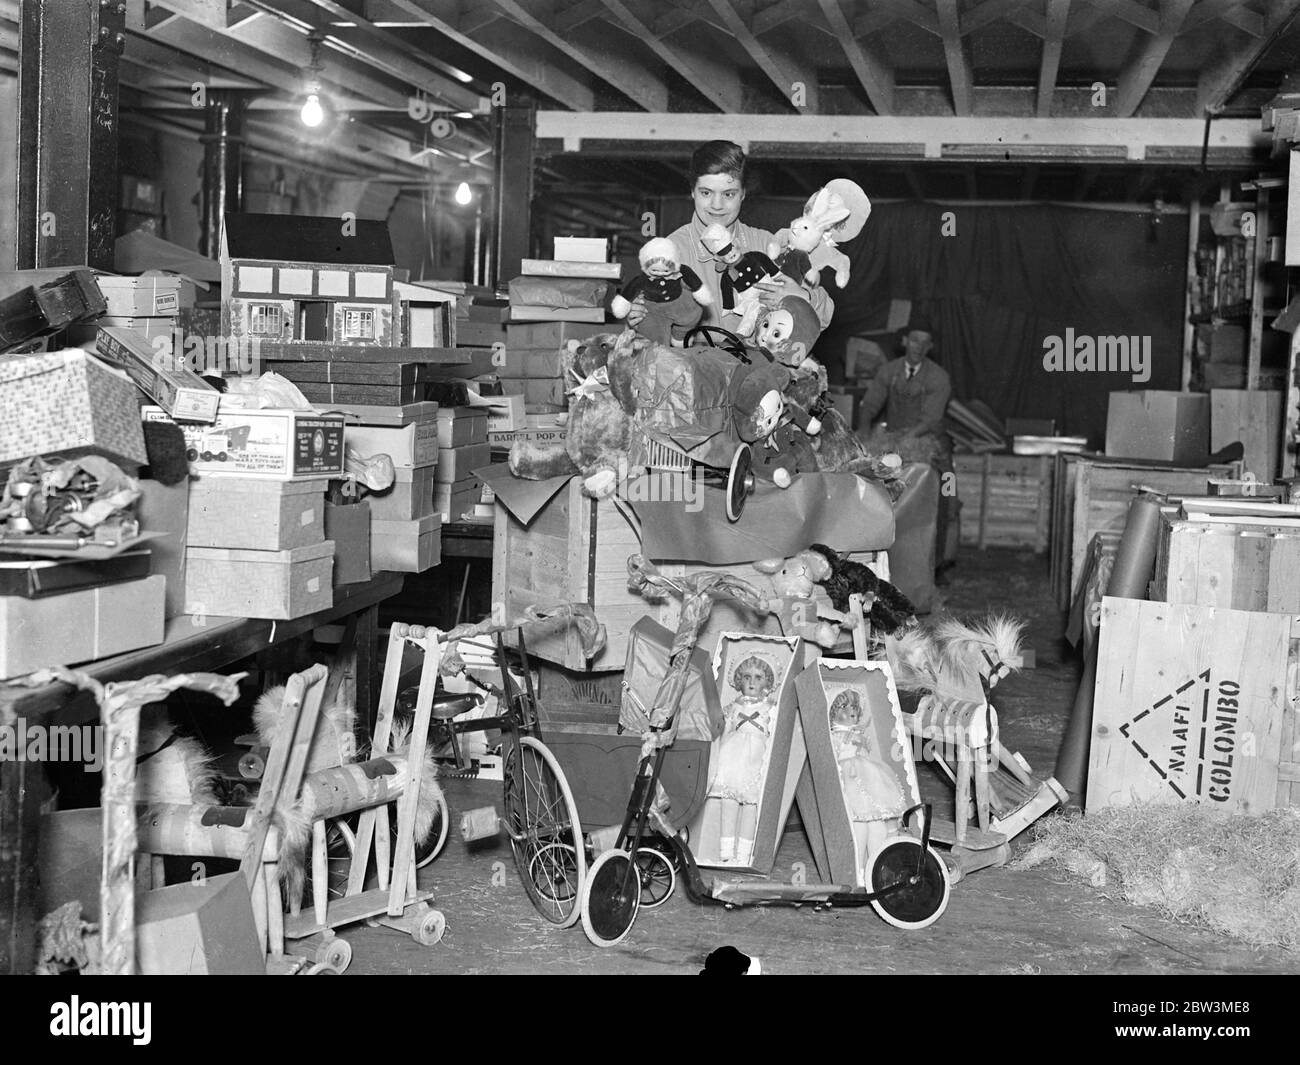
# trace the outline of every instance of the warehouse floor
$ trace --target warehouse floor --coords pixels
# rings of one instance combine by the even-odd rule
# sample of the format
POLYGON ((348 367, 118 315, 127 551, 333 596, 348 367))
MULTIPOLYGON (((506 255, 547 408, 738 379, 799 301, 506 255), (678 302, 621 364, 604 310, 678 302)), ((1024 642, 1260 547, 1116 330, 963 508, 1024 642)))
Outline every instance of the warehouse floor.
MULTIPOLYGON (((757 908, 730 910, 693 904, 681 889, 659 910, 641 914, 624 943, 606 951, 591 945, 580 928, 556 930, 533 910, 521 886, 505 839, 467 847, 453 831, 444 854, 421 872, 420 885, 432 888, 448 924, 444 942, 426 949, 398 932, 360 927, 343 932, 355 950, 350 974, 453 973, 694 974, 714 948, 729 944, 761 959, 765 973, 1076 973, 1107 974, 1292 973, 1297 955, 1281 950, 1259 950, 1215 933, 1167 920, 1154 910, 1135 908, 1050 870, 991 869, 976 873, 955 886, 945 915, 928 930, 904 932, 887 925, 869 909, 826 912, 757 908)), ((1038 666, 1010 679, 997 689, 997 706, 1007 747, 1020 751, 1040 775, 1050 774, 1077 682, 1078 668, 1061 636, 1065 621, 1047 593, 1047 560, 1029 553, 966 550, 946 592, 948 610, 962 615, 998 608, 1027 619, 1038 666)), ((454 826, 463 810, 500 802, 500 783, 449 781, 446 789, 454 826)), ((789 880, 799 862, 813 869, 807 841, 798 827, 787 832, 778 854, 776 875, 789 880)), ((924 769, 921 782, 928 800, 950 804, 951 792, 932 769, 924 769)), ((1017 854, 1027 846, 1028 832, 1015 843, 1017 854)))

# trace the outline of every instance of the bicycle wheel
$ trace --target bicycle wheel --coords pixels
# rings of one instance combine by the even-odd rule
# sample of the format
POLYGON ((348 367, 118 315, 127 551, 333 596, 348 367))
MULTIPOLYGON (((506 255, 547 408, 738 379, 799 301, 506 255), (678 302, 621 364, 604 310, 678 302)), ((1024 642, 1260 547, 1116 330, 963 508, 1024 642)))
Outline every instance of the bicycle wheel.
POLYGON ((632 867, 632 860, 626 851, 616 849, 603 852, 593 864, 584 886, 581 911, 584 930, 593 944, 602 947, 610 947, 622 941, 631 929, 640 905, 642 886, 638 871, 632 867))
POLYGON ((576 806, 563 771, 552 753, 542 742, 530 736, 507 735, 503 744, 503 764, 505 823, 510 836, 517 869, 533 905, 549 922, 567 928, 579 920, 583 884, 586 874, 586 855, 576 806))
POLYGON ((950 880, 947 867, 931 847, 922 852, 920 842, 910 837, 896 837, 887 841, 873 857, 867 871, 868 888, 872 893, 885 892, 881 898, 873 900, 871 905, 886 922, 901 929, 922 929, 935 922, 945 910, 949 900, 950 880))
MULTIPOLYGON (((355 849, 355 835, 351 826, 341 818, 329 821, 326 830, 326 845, 328 896, 331 901, 345 897, 349 874, 355 849)), ((310 908, 313 903, 312 877, 310 855, 304 866, 306 871, 303 887, 303 905, 310 908)))
POLYGON ((676 886, 676 873, 669 857, 656 847, 644 846, 636 850, 636 863, 641 884, 640 901, 640 909, 654 909, 660 906, 670 898, 676 886))

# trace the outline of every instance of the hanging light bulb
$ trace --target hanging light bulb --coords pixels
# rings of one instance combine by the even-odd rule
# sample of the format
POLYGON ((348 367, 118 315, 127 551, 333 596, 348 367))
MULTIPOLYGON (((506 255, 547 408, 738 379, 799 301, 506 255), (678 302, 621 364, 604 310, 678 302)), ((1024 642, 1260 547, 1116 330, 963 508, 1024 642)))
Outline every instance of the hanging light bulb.
POLYGON ((310 93, 303 104, 300 114, 301 121, 309 128, 315 128, 320 126, 324 120, 325 114, 318 93, 310 93))
POLYGON ((457 187, 454 194, 454 199, 457 204, 463 206, 470 204, 473 198, 472 190, 467 182, 463 181, 457 187))

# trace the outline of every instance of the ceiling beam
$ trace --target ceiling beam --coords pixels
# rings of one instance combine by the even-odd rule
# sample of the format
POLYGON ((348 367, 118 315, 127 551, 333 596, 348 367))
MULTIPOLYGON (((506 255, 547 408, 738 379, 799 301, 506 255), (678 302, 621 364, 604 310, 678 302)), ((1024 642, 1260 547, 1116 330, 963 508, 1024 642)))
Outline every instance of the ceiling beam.
POLYGON ((1037 95, 1037 116, 1046 118, 1050 116, 1064 38, 1070 7, 1070 0, 1047 0, 1047 34, 1042 45, 1037 95))
POLYGON ((965 13, 961 20, 961 34, 965 36, 994 22, 1005 18, 1011 14, 1028 6, 1030 0, 986 0, 965 13))
POLYGON ((1214 20, 1221 18, 1234 8, 1240 8, 1244 0, 1199 0, 1188 15, 1184 23, 1184 33, 1214 20))
MULTIPOLYGON (((256 11, 251 17, 230 26, 215 26, 211 5, 201 0, 154 0, 157 6, 181 15, 207 34, 215 34, 295 67, 300 71, 300 84, 311 64, 311 46, 305 33, 293 28, 275 16, 256 11)), ((319 59, 322 77, 332 82, 348 87, 357 94, 381 103, 404 107, 410 94, 351 65, 339 61, 337 51, 321 48, 319 59)))
POLYGON ((855 39, 846 17, 840 0, 817 0, 830 32, 838 41, 869 101, 878 114, 891 114, 893 110, 893 98, 894 80, 892 69, 873 54, 855 39))
POLYGON ((1257 61, 1290 27, 1300 12, 1300 0, 1274 0, 1266 6, 1266 34, 1227 54, 1203 70, 1198 83, 1198 109, 1205 113, 1213 113, 1224 106, 1257 61))
POLYGON ((391 4, 476 55, 500 68, 503 72, 576 110, 588 110, 594 107, 594 94, 590 88, 536 56, 536 44, 528 36, 519 33, 502 18, 487 26, 475 25, 473 35, 460 29, 460 6, 457 0, 388 0, 391 4))
MULTIPOLYGON (((607 144, 632 141, 654 146, 659 154, 669 154, 675 145, 688 145, 714 139, 728 139, 754 150, 757 157, 780 158, 785 151, 801 152, 810 147, 846 159, 866 158, 939 159, 986 149, 990 157, 1046 162, 1055 159, 1091 163, 1144 161, 1148 149, 1158 149, 1167 157, 1175 151, 1200 155, 1206 126, 1201 118, 1026 117, 981 116, 979 123, 950 116, 882 116, 680 113, 652 115, 639 112, 598 112, 538 111, 537 138, 561 142, 563 152, 579 152, 589 140, 607 144)), ((1257 119, 1220 119, 1210 126, 1208 148, 1212 152, 1248 155, 1272 144, 1257 119)))
POLYGON ((668 93, 666 85, 642 63, 637 55, 609 40, 606 33, 605 53, 578 46, 570 35, 558 33, 531 12, 518 0, 491 0, 509 18, 531 32, 547 44, 592 73, 648 111, 663 111, 668 109, 668 93))
POLYGON ((887 27, 901 19, 895 12, 878 7, 874 7, 857 17, 852 24, 852 35, 856 38, 862 38, 887 27))
POLYGON ((724 112, 740 112, 743 102, 743 89, 738 71, 728 65, 696 57, 664 42, 657 32, 635 14, 624 0, 603 0, 603 5, 625 29, 640 39, 655 55, 692 85, 711 103, 724 112))
POLYGON ((1151 86, 1191 6, 1192 0, 1162 0, 1159 32, 1142 44, 1129 64, 1120 75, 1116 97, 1116 115, 1126 118, 1134 115, 1147 91, 1151 86))
POLYGON ((551 20, 552 26, 557 33, 566 33, 593 20, 602 18, 605 12, 604 6, 600 0, 577 0, 579 1, 557 12, 551 20))
POLYGON ((709 6, 722 21, 729 32, 776 87, 787 104, 794 106, 792 98, 798 84, 803 86, 803 107, 796 108, 803 113, 819 114, 820 108, 816 71, 789 54, 761 43, 736 10, 731 0, 706 0, 709 6))
POLYGON ((803 19, 811 12, 806 0, 779 0, 754 14, 750 21, 750 27, 755 35, 763 34, 795 19, 803 19))
POLYGON ((1240 5, 1227 11, 1221 16, 1224 21, 1250 35, 1256 37, 1261 37, 1267 32, 1266 19, 1256 12, 1240 5))
POLYGON ((958 117, 971 115, 973 80, 973 71, 960 34, 957 0, 936 0, 939 23, 952 94, 954 112, 958 117))
POLYGON ((1164 24, 1163 14, 1134 0, 1105 0, 1104 4, 1096 0, 1089 0, 1106 13, 1127 22, 1151 35, 1159 34, 1164 24))
POLYGON ((1044 16, 1026 7, 1009 13, 1006 17, 1008 22, 1041 39, 1047 39, 1047 26, 1044 16))

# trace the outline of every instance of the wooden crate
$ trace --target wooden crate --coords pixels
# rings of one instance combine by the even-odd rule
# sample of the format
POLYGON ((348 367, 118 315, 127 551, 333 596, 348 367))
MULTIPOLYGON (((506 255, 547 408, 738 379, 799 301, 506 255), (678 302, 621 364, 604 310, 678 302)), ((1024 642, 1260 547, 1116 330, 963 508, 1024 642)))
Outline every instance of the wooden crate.
POLYGON ((1162 519, 1151 598, 1172 603, 1234 608, 1239 610, 1300 613, 1300 523, 1270 526, 1201 522, 1166 515, 1162 519))
MULTIPOLYGON (((642 551, 639 535, 628 516, 614 500, 595 501, 583 495, 576 478, 544 507, 526 527, 498 501, 496 508, 493 555, 493 603, 510 617, 532 605, 547 607, 563 602, 590 603, 607 629, 607 645, 598 657, 585 661, 576 631, 564 621, 534 627, 525 638, 529 654, 574 671, 623 670, 630 630, 637 620, 648 615, 675 632, 680 616, 680 600, 673 598, 653 603, 628 590, 627 557, 642 551)), ((754 631, 771 635, 781 635, 779 620, 770 616, 760 626, 750 613, 724 601, 716 604, 700 636, 699 646, 710 654, 723 631, 754 631)), ((757 572, 749 563, 710 567, 678 560, 653 560, 666 575, 677 576, 706 569, 733 574, 754 586, 764 596, 775 596, 770 577, 757 572)), ((869 564, 879 576, 889 579, 885 553, 862 552, 849 556, 869 564)))
POLYGON ((1087 810, 1145 802, 1198 801, 1223 812, 1253 814, 1281 806, 1300 805, 1300 761, 1297 757, 1297 654, 1300 620, 1290 614, 1255 612, 1107 597, 1103 600, 1087 793, 1087 810))
POLYGON ((1040 553, 1048 551, 1052 498, 1053 456, 985 455, 978 456, 956 455, 954 461, 958 492, 962 505, 961 543, 978 547, 1029 547, 1040 553))
POLYGON ((1270 485, 1279 472, 1282 456, 1283 392, 1216 388, 1211 391, 1211 450, 1216 451, 1239 440, 1245 447, 1245 469, 1254 474, 1259 482, 1270 485))
POLYGON ((1225 465, 1197 469, 1099 461, 1078 455, 1058 456, 1058 462, 1064 460, 1064 471, 1058 466, 1058 489, 1053 518, 1057 522, 1052 537, 1054 561, 1052 580, 1060 607, 1067 610, 1078 590, 1089 543, 1097 532, 1123 532, 1131 502, 1142 486, 1171 496, 1197 496, 1206 494, 1209 477, 1224 477, 1231 469, 1225 465))

